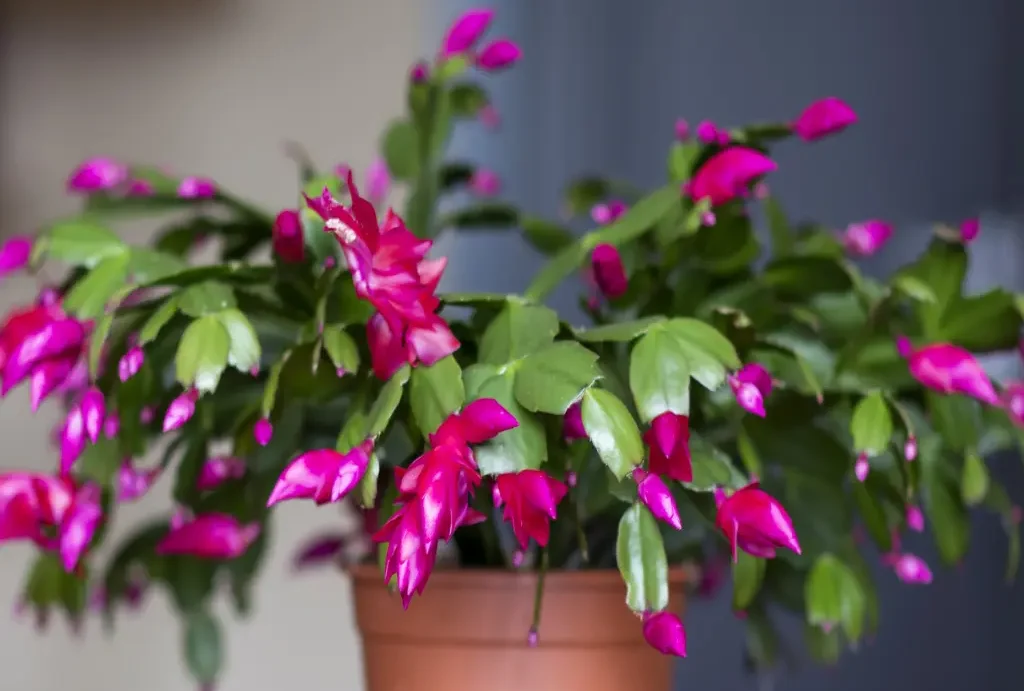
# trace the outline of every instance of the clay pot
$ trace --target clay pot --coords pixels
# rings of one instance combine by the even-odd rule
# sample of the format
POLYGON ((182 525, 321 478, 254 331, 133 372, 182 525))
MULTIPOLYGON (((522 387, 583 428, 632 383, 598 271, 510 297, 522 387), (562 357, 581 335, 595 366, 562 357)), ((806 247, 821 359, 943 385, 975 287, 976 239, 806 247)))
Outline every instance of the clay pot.
MULTIPOLYGON (((423 595, 414 597, 407 612, 403 610, 399 596, 388 591, 376 566, 360 566, 351 570, 356 623, 362 638, 367 691, 670 691, 675 658, 664 656, 645 645, 640 620, 625 605, 625 588, 618 571, 551 572, 547 574, 538 646, 532 648, 526 643, 533 616, 536 573, 489 570, 440 570, 433 573, 423 595)), ((670 579, 672 610, 682 612, 684 573, 672 571, 670 579)))

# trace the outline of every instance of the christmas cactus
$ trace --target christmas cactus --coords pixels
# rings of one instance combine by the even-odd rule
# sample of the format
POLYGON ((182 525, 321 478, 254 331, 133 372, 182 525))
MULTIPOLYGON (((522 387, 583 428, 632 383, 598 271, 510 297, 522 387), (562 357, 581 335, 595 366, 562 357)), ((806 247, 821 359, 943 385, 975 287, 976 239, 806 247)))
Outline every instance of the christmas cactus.
MULTIPOLYGON (((791 221, 765 183, 776 167, 770 147, 831 136, 857 121, 851 108, 834 97, 818 101, 787 123, 736 128, 679 123, 668 149, 666 183, 652 192, 598 176, 574 182, 565 195, 565 216, 593 219, 585 234, 496 201, 501 185, 492 172, 444 155, 455 124, 498 125, 497 113, 476 78, 514 65, 521 51, 510 39, 484 39, 492 13, 473 10, 452 25, 434 61, 411 68, 407 113, 385 129, 381 161, 358 180, 347 167, 324 174, 299 151, 302 196, 275 216, 210 181, 100 158, 86 161, 68 178, 69 191, 84 197, 83 213, 55 222, 36 237, 8 239, 0 256, 0 271, 36 270, 45 262, 70 267, 67 279, 5 317, 0 332, 2 392, 27 385, 33 410, 50 399, 62 406, 52 473, 5 470, 0 477, 0 540, 31 540, 39 550, 20 599, 41 618, 62 609, 75 625, 95 611, 108 623, 153 587, 165 588, 183 618, 186 658, 196 681, 211 684, 222 671, 221 639, 210 601, 226 591, 243 614, 269 543, 274 505, 290 500, 355 506, 363 519, 352 533, 318 537, 296 551, 299 566, 356 559, 379 560, 383 578, 408 606, 440 568, 619 569, 629 607, 649 644, 667 654, 686 655, 684 625, 667 607, 670 568, 700 566, 697 590, 708 593, 731 565, 733 605, 749 629, 747 659, 758 668, 774 664, 779 650, 770 615, 779 606, 803 615, 810 649, 830 661, 880 625, 870 561, 881 560, 906 584, 927 584, 930 565, 900 548, 904 530, 931 531, 943 562, 957 563, 968 550, 970 507, 999 512, 1010 538, 1010 576, 1017 567, 1019 510, 987 470, 985 457, 1022 441, 1024 383, 992 384, 975 355, 1018 348, 1024 300, 1001 289, 967 296, 964 281, 977 221, 939 228, 925 252, 883 282, 863 275, 855 260, 881 251, 894 230, 882 220, 856 222, 841 232, 791 221), (441 292, 446 258, 429 256, 435 236, 465 230, 513 231, 550 260, 519 295, 441 292), (120 506, 164 489, 174 496, 175 514, 136 526, 119 545, 102 545, 120 506), (544 302, 554 288, 581 276, 586 324, 569 323, 544 302), (130 246, 113 230, 123 218, 165 220, 152 245, 130 246), (404 186, 408 201, 401 216, 385 206, 391 186, 404 186), (769 248, 759 241, 754 218, 764 219, 769 248)), ((541 576, 535 625, 523 638, 543 642, 541 576)))

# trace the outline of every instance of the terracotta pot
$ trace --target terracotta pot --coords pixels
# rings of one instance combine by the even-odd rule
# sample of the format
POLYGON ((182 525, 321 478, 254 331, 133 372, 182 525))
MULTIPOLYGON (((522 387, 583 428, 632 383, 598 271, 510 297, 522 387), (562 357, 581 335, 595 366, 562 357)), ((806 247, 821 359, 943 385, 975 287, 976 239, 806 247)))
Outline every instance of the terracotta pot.
MULTIPOLYGON (((547 574, 538 647, 528 647, 526 638, 532 622, 536 574, 507 571, 467 570, 435 571, 422 595, 414 598, 407 611, 403 611, 400 598, 388 590, 377 567, 364 565, 351 570, 356 622, 362 638, 367 691, 670 691, 675 659, 654 652, 643 640, 640 620, 625 606, 625 588, 617 571, 552 572, 547 574)), ((671 607, 682 612, 684 573, 671 573, 671 607)))

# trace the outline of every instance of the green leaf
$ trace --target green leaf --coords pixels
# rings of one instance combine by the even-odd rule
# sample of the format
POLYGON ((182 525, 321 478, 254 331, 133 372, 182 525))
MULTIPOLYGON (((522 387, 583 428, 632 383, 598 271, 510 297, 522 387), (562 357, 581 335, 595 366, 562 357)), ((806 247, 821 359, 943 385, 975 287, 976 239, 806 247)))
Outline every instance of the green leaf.
POLYGON ((589 213, 593 206, 606 200, 613 194, 612 185, 607 179, 596 177, 587 177, 575 181, 569 185, 564 194, 564 201, 565 213, 571 217, 589 213))
POLYGON ((407 366, 403 366, 383 385, 368 414, 367 437, 376 437, 384 432, 401 401, 405 385, 409 381, 411 369, 407 366))
POLYGON ((639 502, 627 510, 620 519, 616 547, 616 556, 619 569, 627 588, 626 601, 631 610, 639 613, 664 610, 668 605, 669 596, 667 559, 662 538, 654 516, 639 502))
POLYGON ((187 667, 194 680, 202 685, 212 684, 222 672, 224 662, 223 657, 222 635, 217 621, 208 611, 200 610, 189 614, 185 623, 185 635, 184 648, 187 667))
POLYGON ((148 248, 130 247, 128 271, 133 280, 142 283, 148 283, 160 280, 166 277, 180 272, 188 268, 188 264, 177 256, 148 248))
POLYGON ((443 305, 464 305, 476 307, 491 306, 498 306, 509 301, 511 296, 507 294, 499 293, 473 292, 466 293, 443 293, 436 295, 443 305))
MULTIPOLYGON (((547 459, 547 444, 544 427, 537 417, 520 406, 514 396, 514 372, 507 370, 480 383, 474 399, 491 398, 496 400, 519 421, 518 427, 504 432, 493 440, 475 448, 475 455, 482 474, 491 475, 539 468, 547 459)), ((467 374, 474 368, 466 369, 467 374)))
POLYGON ((325 327, 322 336, 323 347, 336 370, 347 374, 357 372, 360 364, 360 356, 357 344, 341 325, 332 325, 325 327))
POLYGON ((699 142, 695 141, 675 142, 670 149, 668 160, 668 170, 669 176, 674 182, 679 183, 685 182, 691 178, 695 165, 699 159, 703 148, 699 142))
POLYGON ((929 340, 937 340, 939 336, 939 323, 947 307, 960 297, 967 270, 967 254, 962 244, 935 239, 915 264, 900 273, 912 276, 929 287, 937 299, 933 302, 922 304, 920 308, 925 338, 929 340))
POLYGON ((852 287, 852 280, 840 261, 825 257, 808 256, 786 257, 774 260, 767 265, 762 276, 763 281, 782 295, 794 297, 808 297, 823 293, 839 293, 849 291, 852 287))
POLYGON ((236 307, 236 303, 233 290, 230 286, 214 281, 206 281, 190 285, 179 293, 177 301, 179 310, 190 317, 200 317, 216 313, 236 307))
POLYGON ((597 365, 598 356, 580 344, 569 341, 560 341, 528 355, 519 363, 515 376, 514 394, 518 402, 527 410, 558 415, 564 414, 570 404, 579 398, 582 392, 600 377, 600 371, 597 365))
POLYGON ((511 205, 494 202, 478 204, 464 208, 445 217, 441 224, 445 228, 480 230, 487 230, 511 228, 516 226, 519 220, 518 211, 511 205))
POLYGON ((526 216, 519 219, 520 224, 524 237, 531 246, 545 255, 551 255, 559 252, 574 243, 575 238, 571 231, 557 224, 541 218, 526 216))
POLYGON ((892 547, 892 532, 889 527, 884 505, 868 488, 868 482, 872 481, 876 474, 872 474, 868 477, 866 482, 860 482, 852 483, 853 498, 869 534, 882 553, 888 553, 892 547))
POLYGON ((449 99, 452 116, 470 119, 478 118, 480 112, 489 102, 486 92, 480 86, 473 84, 456 84, 449 90, 449 99))
POLYGON ((938 299, 930 286, 919 278, 911 274, 906 274, 898 273, 892 279, 892 287, 907 296, 919 302, 930 303, 935 303, 938 299))
POLYGON ((450 161, 443 164, 438 173, 438 183, 439 191, 443 193, 452 191, 459 187, 467 184, 472 180, 475 168, 472 164, 463 162, 454 161, 450 161))
POLYGON ((636 424, 625 405, 616 397, 608 391, 591 388, 583 395, 581 411, 584 428, 603 462, 618 479, 622 479, 641 463, 644 457, 644 448, 640 434, 636 424))
POLYGON ((652 326, 665 321, 663 316, 656 315, 629 321, 615 322, 587 329, 578 329, 573 331, 577 340, 584 342, 629 342, 647 333, 652 326))
POLYGON ((557 314, 547 307, 509 302, 487 328, 481 337, 479 355, 479 362, 486 364, 505 364, 523 357, 551 344, 559 329, 559 319, 557 314))
POLYGON ((961 492, 964 503, 968 506, 974 506, 980 504, 985 498, 988 493, 990 484, 990 477, 985 461, 975 452, 969 451, 965 454, 961 480, 961 492))
POLYGON ((776 198, 769 197, 762 202, 768 224, 771 239, 772 253, 774 257, 781 257, 792 252, 794 241, 794 234, 784 211, 776 198))
POLYGON ((346 453, 362 442, 366 439, 366 434, 367 424, 369 420, 368 415, 363 409, 352 406, 348 411, 345 423, 339 433, 336 443, 336 450, 340 453, 346 453))
POLYGON ((384 158, 391 176, 401 181, 409 181, 415 178, 419 172, 420 161, 419 156, 420 146, 418 133, 412 122, 403 119, 393 122, 385 132, 382 143, 382 149, 384 158))
POLYGON ((807 613, 807 620, 809 624, 825 628, 838 624, 852 643, 859 640, 864 630, 867 602, 859 580, 856 575, 847 565, 831 554, 823 554, 815 561, 806 584, 805 596, 807 613))
POLYGON ((876 391, 861 399, 854 409, 850 424, 850 432, 853 438, 854 449, 857 454, 864 453, 870 456, 877 456, 883 453, 891 441, 894 429, 890 410, 884 396, 881 392, 876 391))
POLYGON ((688 490, 699 492, 712 492, 717 487, 737 488, 746 484, 746 479, 736 470, 728 456, 722 451, 705 440, 694 435, 690 440, 690 451, 693 474, 692 482, 683 483, 688 490))
POLYGON ((648 231, 679 202, 680 196, 679 184, 673 182, 651 193, 629 208, 625 213, 612 223, 585 236, 584 243, 591 250, 599 244, 607 243, 617 246, 627 243, 640 237, 648 231))
POLYGON ((1012 348, 1017 345, 1022 322, 1012 295, 1004 290, 996 289, 980 295, 967 298, 955 298, 947 307, 940 321, 937 340, 950 342, 975 352, 988 352, 1012 348))
POLYGON ((537 302, 542 301, 563 280, 578 269, 589 253, 589 248, 580 241, 567 246, 556 254, 534 278, 526 289, 524 296, 529 300, 537 302))
MULTIPOLYGON (((740 367, 741 363, 734 346, 728 339, 712 326, 698 319, 686 318, 676 318, 666 323, 665 328, 691 349, 700 351, 730 369, 736 369, 740 367)), ((700 368, 691 363, 692 376, 709 389, 717 388, 704 380, 699 375, 700 368)))
POLYGON ((376 454, 372 454, 366 471, 360 481, 358 488, 358 493, 360 504, 365 508, 370 509, 374 508, 377 493, 380 470, 380 463, 376 454))
POLYGON ((460 367, 453 356, 449 355, 430 366, 420 366, 413 369, 410 379, 410 392, 409 401, 413 416, 425 438, 434 433, 447 416, 459 410, 465 401, 465 391, 460 367))
POLYGON ((93 269, 70 290, 63 303, 65 309, 79 318, 85 320, 95 319, 103 314, 105 308, 113 296, 126 285, 128 271, 128 253, 120 253, 105 258, 98 262, 93 269))
POLYGON ((57 222, 47 230, 45 237, 46 252, 50 258, 70 264, 91 267, 95 266, 106 258, 127 253, 128 247, 118 236, 94 219, 83 216, 57 222))
POLYGON ((215 390, 221 375, 227 364, 230 346, 230 335, 221 322, 215 316, 207 316, 195 320, 187 327, 178 346, 175 358, 175 371, 177 381, 186 388, 194 386, 201 392, 211 392, 215 390))
POLYGON ((118 444, 115 440, 102 437, 94 444, 87 446, 81 457, 76 464, 76 472, 80 473, 81 479, 93 481, 103 487, 110 487, 116 476, 123 460, 118 444))
POLYGON ((246 315, 237 309, 231 308, 218 313, 214 315, 221 323, 229 335, 229 350, 227 362, 241 372, 248 373, 254 368, 259 367, 261 360, 261 349, 256 330, 246 315))
POLYGON ((682 415, 689 415, 690 364, 687 351, 677 337, 662 328, 652 328, 636 344, 631 352, 629 375, 630 388, 642 422, 649 422, 664 412, 671 412, 682 415))
POLYGON ((139 331, 139 345, 144 346, 156 339, 160 332, 170 321, 177 314, 178 308, 177 299, 177 295, 171 295, 153 312, 139 331))
POLYGON ((91 378, 96 379, 99 368, 100 362, 103 352, 103 347, 112 327, 115 315, 111 312, 104 315, 97 320, 93 331, 90 337, 88 351, 88 362, 89 374, 91 378))
POLYGON ((262 417, 269 418, 274 408, 275 403, 280 381, 281 374, 290 355, 290 351, 286 352, 281 360, 273 364, 269 370, 267 380, 264 387, 264 391, 261 404, 261 409, 262 417))
POLYGON ((753 602, 760 590, 764 577, 766 565, 765 560, 754 557, 741 550, 737 554, 737 561, 732 565, 733 581, 733 609, 737 611, 746 610, 753 602))
MULTIPOLYGON (((955 564, 963 558, 968 548, 970 527, 966 510, 958 494, 953 492, 946 483, 933 472, 924 473, 922 485, 925 511, 931 531, 943 561, 948 564, 955 564)), ((924 459, 924 449, 922 448, 922 463, 924 459)))

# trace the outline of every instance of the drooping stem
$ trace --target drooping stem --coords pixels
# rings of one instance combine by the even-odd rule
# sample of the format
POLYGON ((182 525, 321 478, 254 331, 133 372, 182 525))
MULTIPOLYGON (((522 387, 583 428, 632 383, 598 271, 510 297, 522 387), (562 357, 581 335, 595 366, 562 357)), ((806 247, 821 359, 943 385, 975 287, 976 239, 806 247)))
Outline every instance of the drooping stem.
POLYGON ((533 618, 529 640, 531 645, 536 645, 541 617, 545 579, 549 563, 549 556, 547 547, 541 548, 540 561, 538 571, 538 576, 534 600, 533 618))
MULTIPOLYGON (((589 552, 587 539, 585 534, 581 512, 577 502, 573 502, 574 515, 577 540, 582 560, 586 563, 589 563, 589 552)), ((547 554, 545 549, 545 559, 547 554)))

